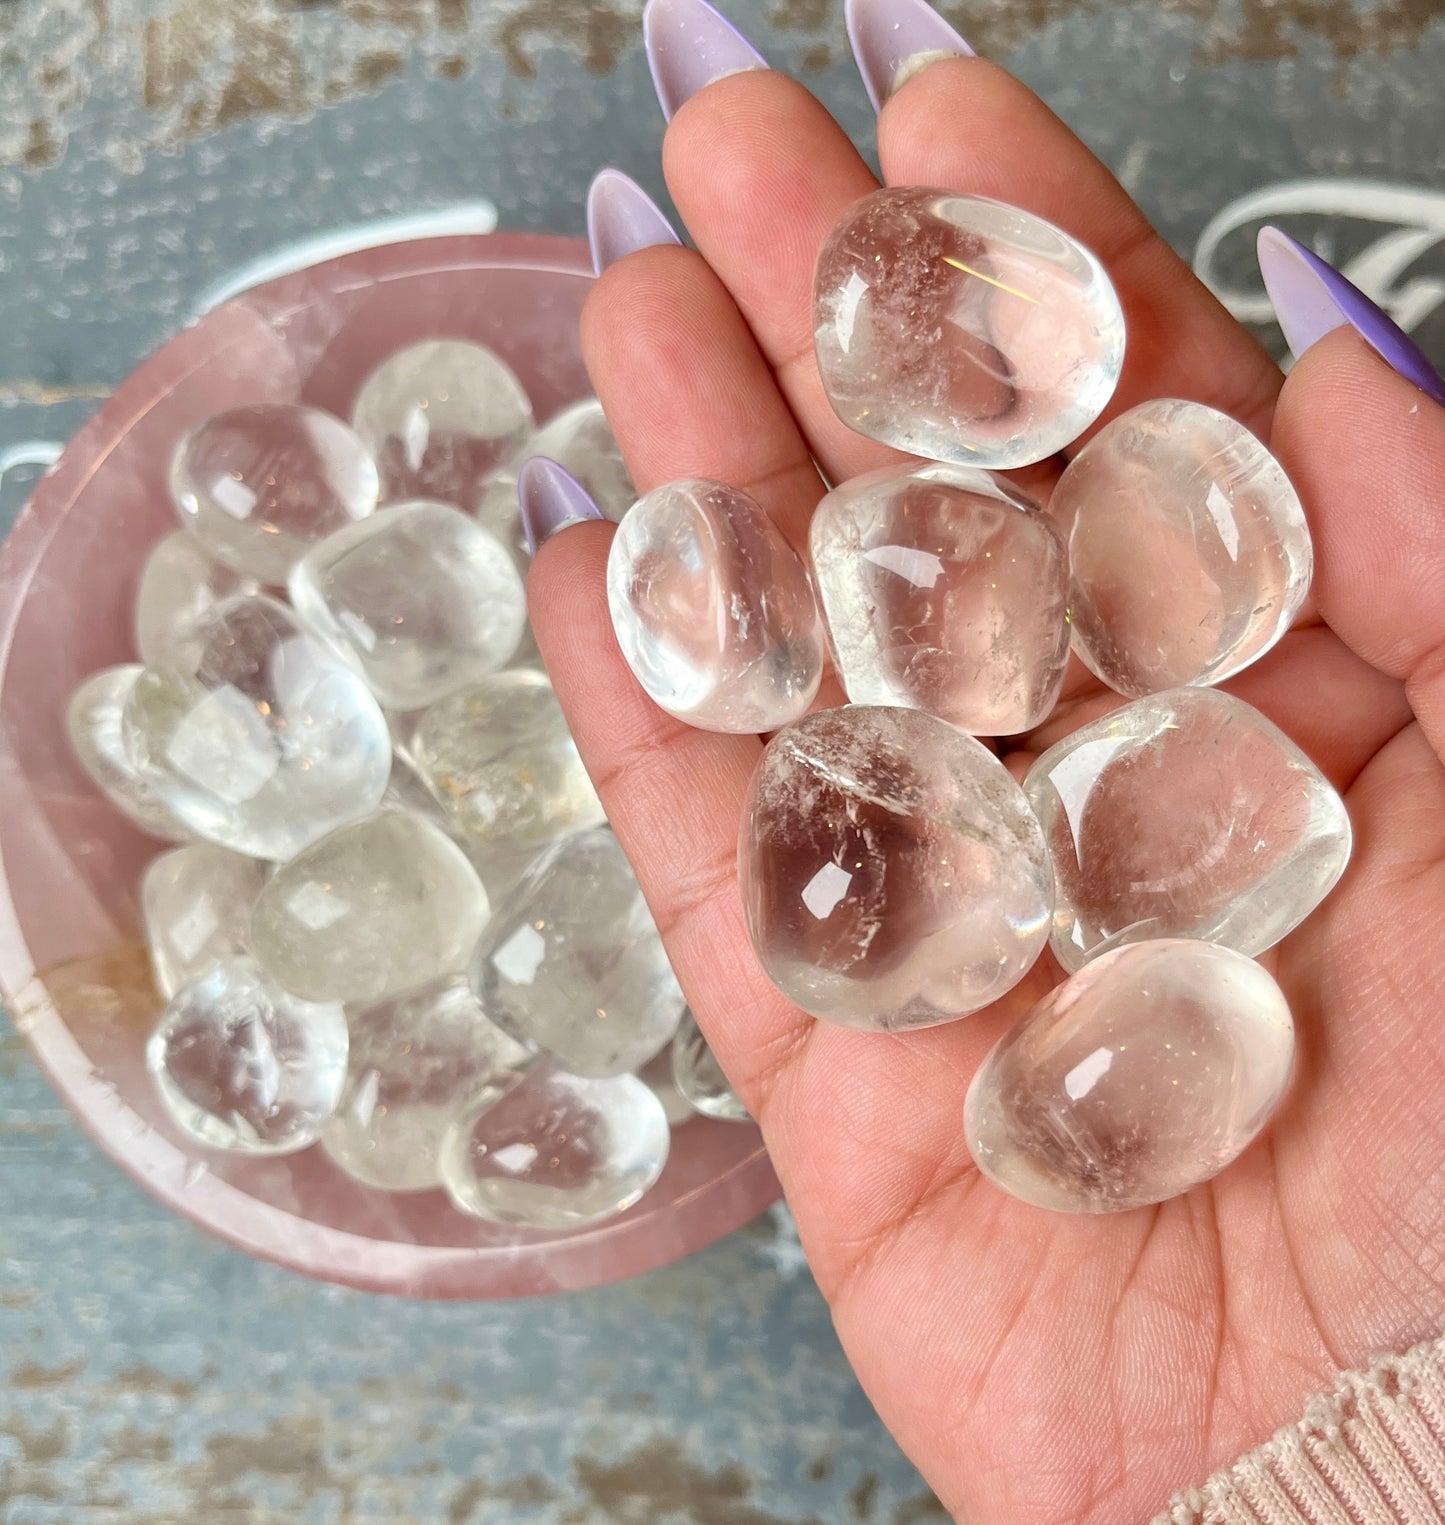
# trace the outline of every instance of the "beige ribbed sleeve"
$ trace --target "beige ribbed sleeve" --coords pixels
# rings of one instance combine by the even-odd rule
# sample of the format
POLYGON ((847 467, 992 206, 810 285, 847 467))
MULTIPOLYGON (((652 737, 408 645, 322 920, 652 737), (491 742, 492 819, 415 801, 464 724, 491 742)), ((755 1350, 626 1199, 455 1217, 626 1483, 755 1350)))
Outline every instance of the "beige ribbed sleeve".
POLYGON ((1445 1340, 1421 1345, 1405 1355, 1379 1357, 1367 1370, 1343 1374, 1333 1393, 1313 1398, 1303 1419, 1196 1488, 1183 1491, 1153 1525, 1424 1525, 1445 1520, 1445 1340))

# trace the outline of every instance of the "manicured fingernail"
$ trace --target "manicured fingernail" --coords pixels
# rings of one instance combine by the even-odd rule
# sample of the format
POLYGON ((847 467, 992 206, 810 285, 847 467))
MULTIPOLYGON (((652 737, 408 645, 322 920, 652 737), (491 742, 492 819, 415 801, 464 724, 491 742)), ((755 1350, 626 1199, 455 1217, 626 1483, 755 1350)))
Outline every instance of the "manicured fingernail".
POLYGON ((610 265, 625 255, 642 248, 660 245, 679 245, 682 241, 663 213, 637 183, 616 169, 604 168, 593 181, 587 195, 587 227, 595 272, 599 275, 610 265))
POLYGON ((604 519, 603 515, 589 494, 574 477, 556 462, 546 457, 538 456, 526 461, 520 471, 518 481, 521 522, 530 552, 534 555, 545 542, 564 529, 578 523, 604 519))
POLYGON ((1258 236, 1258 260, 1264 283, 1291 352, 1298 359, 1326 333, 1349 325, 1398 373, 1445 406, 1445 381, 1424 353, 1384 311, 1352 283, 1319 256, 1275 227, 1265 226, 1258 236))
POLYGON ((730 74, 768 68, 767 62, 737 29, 706 0, 649 0, 643 11, 643 31, 646 51, 657 95, 666 118, 670 120, 683 103, 704 87, 730 74))
POLYGON ((929 65, 947 57, 974 57, 974 50, 941 15, 923 0, 845 0, 845 19, 852 50, 866 90, 876 111, 903 85, 929 65))

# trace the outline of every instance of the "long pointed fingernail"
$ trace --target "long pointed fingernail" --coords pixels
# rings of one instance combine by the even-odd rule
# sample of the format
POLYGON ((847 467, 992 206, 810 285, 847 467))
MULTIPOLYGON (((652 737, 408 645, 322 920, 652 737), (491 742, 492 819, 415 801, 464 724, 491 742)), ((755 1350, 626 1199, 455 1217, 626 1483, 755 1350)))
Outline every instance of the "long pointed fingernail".
POLYGON ((1445 406, 1445 381, 1423 352, 1381 308, 1323 259, 1275 227, 1265 226, 1258 236, 1258 260, 1264 283, 1291 352, 1298 359, 1324 335, 1340 327, 1351 326, 1397 373, 1445 406))
POLYGON ((768 68, 767 61, 727 19, 705 0, 649 0, 642 15, 645 46, 656 92, 666 118, 670 120, 683 103, 707 85, 730 74, 768 68))
POLYGON ((932 63, 948 57, 974 57, 974 50, 942 16, 923 0, 845 0, 845 19, 852 50, 866 90, 876 111, 905 83, 932 63))
POLYGON ((605 168, 593 180, 587 196, 587 228, 595 272, 600 276, 607 267, 625 255, 642 248, 661 245, 680 245, 681 240, 666 217, 641 187, 629 177, 614 168, 605 168))
POLYGON ((530 552, 535 556, 541 546, 562 530, 575 524, 605 518, 593 500, 577 480, 558 463, 546 457, 538 456, 526 461, 520 471, 518 481, 521 522, 530 552))

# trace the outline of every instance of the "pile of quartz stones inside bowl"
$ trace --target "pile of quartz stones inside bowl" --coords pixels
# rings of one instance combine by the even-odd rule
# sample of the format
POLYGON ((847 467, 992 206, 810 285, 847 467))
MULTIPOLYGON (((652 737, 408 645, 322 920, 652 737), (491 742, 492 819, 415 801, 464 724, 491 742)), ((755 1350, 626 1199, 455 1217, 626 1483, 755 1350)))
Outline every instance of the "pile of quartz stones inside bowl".
POLYGON ((581 401, 537 431, 527 393, 496 353, 471 343, 439 340, 393 355, 364 384, 351 423, 293 403, 238 407, 200 423, 176 446, 169 482, 182 527, 152 550, 139 585, 134 628, 140 662, 95 673, 70 700, 70 737, 91 778, 144 831, 177 844, 149 864, 140 893, 161 1011, 146 1057, 169 1117, 201 1146, 244 1155, 279 1156, 315 1146, 364 1186, 390 1192, 446 1191, 458 1210, 495 1223, 558 1231, 611 1217, 637 1202, 663 1171, 673 1126, 698 1115, 747 1120, 691 1019, 640 891, 588 779, 527 629, 517 491, 520 461, 541 452, 563 460, 616 517, 635 494, 597 401, 581 401))
POLYGON ((1291 1015, 1275 981, 1254 959, 1298 926, 1333 888, 1350 856, 1350 824, 1340 797, 1306 755, 1257 709, 1215 687, 1266 654, 1287 631, 1310 587, 1313 551, 1300 500, 1268 449, 1238 422, 1191 400, 1152 400, 1118 414, 1077 448, 1109 404, 1124 363, 1124 314, 1098 259, 1057 228, 998 202, 932 190, 887 188, 859 202, 830 234, 817 263, 814 316, 818 369, 835 412, 856 431, 912 457, 829 490, 796 547, 748 496, 720 482, 686 479, 649 492, 622 520, 610 555, 607 589, 620 646, 639 682, 662 708, 702 729, 772 734, 755 772, 741 827, 738 868, 747 926, 761 967, 786 998, 824 1022, 888 1032, 951 1022, 1009 998, 1018 1019, 974 1076, 963 1111, 966 1140, 982 1172, 1022 1201, 1064 1211, 1103 1212, 1161 1201, 1214 1176, 1254 1139, 1286 1089, 1295 1043, 1291 1015), (1024 737, 1051 720, 1073 651, 1085 673, 1019 786, 990 741, 1024 737), (1004 472, 1070 449, 1071 460, 1043 507, 1004 472), (841 692, 818 701, 829 654, 841 692), (1049 945, 1066 978, 1038 964, 1049 945))

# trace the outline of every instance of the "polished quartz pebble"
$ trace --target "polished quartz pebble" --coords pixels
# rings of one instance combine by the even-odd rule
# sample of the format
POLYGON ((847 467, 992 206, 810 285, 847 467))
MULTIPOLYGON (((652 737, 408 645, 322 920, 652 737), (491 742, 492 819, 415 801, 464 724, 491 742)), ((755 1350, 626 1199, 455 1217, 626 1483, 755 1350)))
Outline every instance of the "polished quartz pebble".
POLYGON ((672 1072, 677 1089, 693 1109, 703 1115, 723 1120, 745 1122, 751 1121, 749 1113, 733 1090, 700 1030, 692 1013, 687 1010, 671 1045, 672 1072))
POLYGON ((858 432, 909 453, 987 468, 1015 468, 1045 459, 1076 439, 1102 412, 1117 385, 1125 349, 1125 322, 1115 291, 1097 258, 1061 230, 1024 211, 988 199, 937 190, 891 186, 863 198, 848 211, 823 245, 814 280, 815 351, 825 391, 840 418, 858 432))
POLYGON ((488 485, 477 514, 480 523, 526 560, 528 555, 520 527, 518 481, 521 467, 530 459, 542 455, 562 465, 587 491, 606 518, 619 522, 638 496, 600 402, 593 396, 566 408, 535 433, 507 465, 500 469, 488 485))
POLYGON ((670 1127, 677 1127, 695 1119, 699 1114, 678 1088, 673 1070, 671 1049, 670 1045, 637 1071, 637 1075, 657 1096, 670 1127))
POLYGON ((608 559, 607 590, 613 623, 624 658, 647 693, 662 709, 700 729, 754 734, 774 729, 802 715, 817 694, 823 669, 824 641, 820 616, 804 564, 764 513, 746 494, 717 482, 689 478, 652 490, 627 512, 613 540, 608 559))
POLYGON ((376 465, 351 427, 318 409, 291 404, 263 404, 226 411, 201 423, 182 440, 171 463, 171 492, 183 520, 211 554, 236 571, 273 585, 283 584, 293 563, 316 541, 345 525, 368 516, 378 504, 379 480, 376 465))
POLYGON ((153 859, 142 879, 142 909, 153 970, 160 994, 169 999, 181 985, 198 976, 216 962, 246 955, 250 910, 266 881, 266 865, 204 841, 180 847, 153 859))
POLYGON ((416 767, 454 823, 468 839, 500 852, 533 851, 569 832, 601 824, 606 819, 546 675, 533 671, 510 671, 493 675, 430 706, 417 721, 410 749, 416 767))
POLYGON ((1282 992, 1267 972, 1246 957, 1213 944, 1172 939, 1118 948, 1076 973, 1031 1009, 986 1057, 968 1090, 964 1115, 965 1139, 981 1171, 1000 1188, 1032 1206, 1072 1213, 1110 1213, 1164 1201, 1209 1180, 1239 1156, 1263 1128, 1287 1087, 1294 1048, 1293 1020, 1282 992))
POLYGON ((454 1204, 463 1211, 495 1223, 541 1230, 566 1230, 612 1218, 635 1204, 660 1176, 668 1155, 671 1134, 660 1101, 637 1077, 583 1078, 541 1065, 510 1086, 487 1087, 454 1124, 443 1143, 441 1161, 444 1184, 454 1204))
POLYGON ((341 1006, 303 1001, 279 988, 250 958, 237 958, 215 964, 175 992, 147 1046, 146 1062, 169 1114, 184 1131, 208 1147, 253 1155, 282 1155, 314 1144, 340 1101, 348 1063, 348 1030, 341 1006))
POLYGON ((1185 685, 1219 683, 1256 661, 1284 635, 1309 591, 1313 566, 1312 541, 1299 497, 1277 461, 1252 433, 1224 414, 1196 402, 1158 399, 1138 406, 1109 423, 1075 456, 1053 492, 1049 509, 1069 538, 1072 573, 1070 608, 1074 648, 1085 665, 1113 690, 1133 698, 1185 685))
POLYGON ((532 405, 514 372, 497 354, 484 346, 454 339, 424 342, 396 353, 380 365, 365 382, 354 408, 352 423, 380 466, 385 502, 421 497, 451 504, 470 512, 477 510, 490 477, 522 447, 533 427, 532 405))
POLYGON ((192 832, 181 822, 154 781, 131 758, 124 743, 123 718, 125 706, 143 669, 135 663, 101 670, 87 678, 72 695, 67 710, 67 728, 71 745, 87 774, 113 804, 144 832, 168 841, 185 841, 192 832))
POLYGON ((1000 476, 971 467, 934 464, 885 468, 835 488, 819 503, 810 525, 810 552, 834 660, 849 699, 857 703, 908 706, 926 710, 974 734, 994 736, 1024 732, 1046 719, 1062 687, 1069 652, 1067 551, 1063 536, 1040 507, 1000 476))
POLYGON ((578 1075, 609 1077, 638 1069, 673 1037, 685 1004, 651 915, 625 855, 608 829, 596 828, 561 839, 540 855, 485 930, 472 963, 472 986, 491 1018, 520 1041, 541 1048, 578 1075))
POLYGON ((1351 825, 1343 800, 1305 754, 1259 712, 1230 694, 1188 687, 1136 701, 1071 734, 1040 757, 1026 777, 1025 792, 1044 829, 1058 886, 1051 945, 1062 966, 1072 971, 1108 948, 1154 938, 1189 937, 1223 944, 1250 956, 1271 947, 1304 920, 1334 887, 1349 861, 1351 825))
POLYGON ((329 537, 298 563, 289 582, 292 601, 299 615, 312 630, 355 665, 382 703, 398 710, 420 709, 504 666, 517 648, 526 620, 525 593, 513 560, 501 543, 467 516, 442 504, 417 502, 384 509, 368 520, 329 537))
POLYGON ((144 771, 168 806, 198 835, 248 856, 285 860, 338 825, 369 813, 381 800, 390 771, 391 747, 385 718, 360 678, 301 629, 290 609, 269 598, 239 596, 220 603, 175 643, 165 665, 140 674, 124 708, 123 729, 128 756, 144 771))
POLYGON ((443 1138, 459 1109, 497 1075, 514 1070, 528 1063, 528 1053, 489 1021, 464 980, 450 980, 417 989, 390 1001, 348 1010, 350 1053, 346 1088, 336 1113, 322 1135, 322 1149, 347 1174, 366 1185, 389 1192, 426 1191, 442 1185, 438 1156, 443 1138))
POLYGON ((913 709, 854 706, 815 713, 773 737, 754 776, 740 829, 739 870, 747 926, 762 967, 784 996, 819 1018, 858 1029, 889 1030, 935 1025, 964 1016, 1000 998, 1029 972, 1048 937, 1053 895, 1043 836, 1017 784, 983 745, 940 719, 913 709))
POLYGON ((463 968, 489 913, 488 898, 473 868, 458 846, 426 819, 396 811, 385 811, 336 830, 276 870, 256 902, 251 919, 250 943, 258 960, 284 987, 308 999, 374 1003, 463 968))
POLYGON ((135 608, 135 638, 142 663, 154 667, 162 663, 172 643, 225 599, 237 593, 255 594, 262 590, 257 580, 242 576, 208 554, 198 539, 187 531, 177 531, 161 541, 148 557, 138 586, 135 608))

